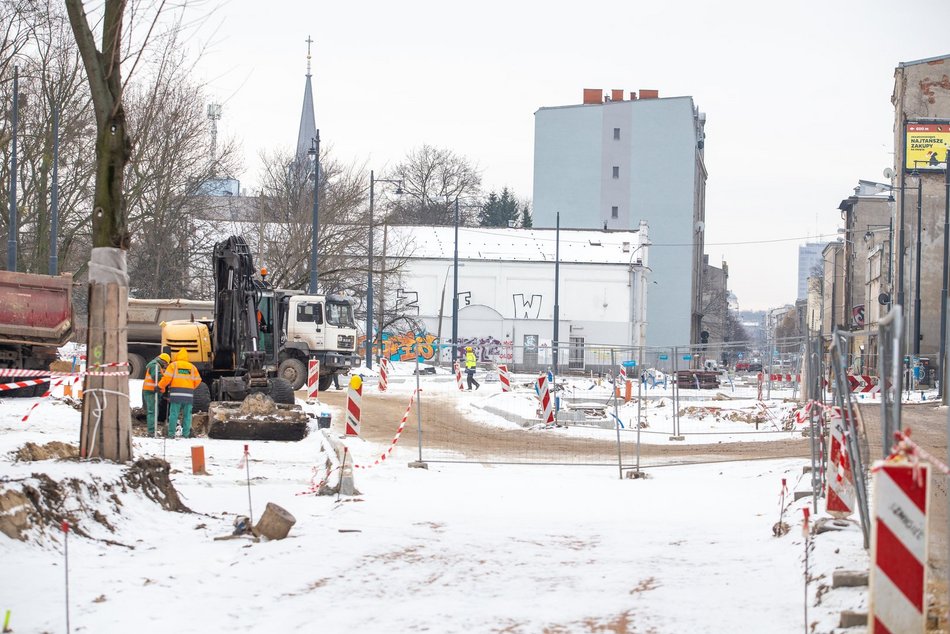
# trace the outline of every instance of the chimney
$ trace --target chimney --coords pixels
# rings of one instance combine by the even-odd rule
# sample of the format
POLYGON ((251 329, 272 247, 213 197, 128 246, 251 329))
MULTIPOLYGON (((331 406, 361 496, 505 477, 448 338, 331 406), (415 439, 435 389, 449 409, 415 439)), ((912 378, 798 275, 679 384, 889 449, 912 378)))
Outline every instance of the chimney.
POLYGON ((659 98, 659 94, 658 90, 644 89, 639 90, 641 100, 642 99, 652 99, 659 98))
POLYGON ((635 91, 631 91, 629 94, 629 99, 632 101, 637 99, 637 94, 635 91))
POLYGON ((611 101, 623 101, 623 89, 611 89, 611 101))
POLYGON ((585 88, 583 91, 583 104, 598 104, 603 103, 603 93, 602 89, 593 89, 585 88))

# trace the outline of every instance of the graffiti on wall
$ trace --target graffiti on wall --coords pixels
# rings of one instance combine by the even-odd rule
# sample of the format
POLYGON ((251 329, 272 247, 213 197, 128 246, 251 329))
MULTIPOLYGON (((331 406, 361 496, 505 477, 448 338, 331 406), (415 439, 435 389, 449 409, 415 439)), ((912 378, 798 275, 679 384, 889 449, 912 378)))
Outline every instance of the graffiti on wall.
POLYGON ((476 357, 481 362, 490 361, 498 363, 510 363, 513 359, 513 343, 509 340, 501 341, 496 338, 490 337, 476 337, 460 338, 458 344, 461 355, 467 347, 471 346, 476 357))
POLYGON ((539 319, 543 297, 541 294, 532 294, 528 300, 525 299, 526 295, 521 293, 512 295, 514 307, 514 318, 517 319, 521 318, 526 319, 539 319))
POLYGON ((466 307, 471 305, 471 298, 472 294, 471 291, 467 291, 461 292, 458 295, 459 307, 466 307))
POLYGON ((397 289, 396 306, 396 311, 401 313, 414 315, 418 316, 421 312, 418 303, 418 292, 401 289, 397 289))

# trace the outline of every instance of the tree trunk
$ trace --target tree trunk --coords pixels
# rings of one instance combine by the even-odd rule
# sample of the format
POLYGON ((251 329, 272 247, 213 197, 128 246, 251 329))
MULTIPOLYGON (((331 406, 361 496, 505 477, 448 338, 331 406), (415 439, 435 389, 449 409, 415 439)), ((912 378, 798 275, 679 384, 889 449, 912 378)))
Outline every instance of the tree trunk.
POLYGON ((96 114, 97 127, 95 192, 92 219, 93 247, 89 267, 89 325, 87 339, 87 370, 94 373, 86 377, 80 440, 81 457, 97 457, 124 462, 132 458, 131 427, 128 393, 126 316, 128 289, 126 255, 129 239, 123 190, 124 171, 131 154, 131 142, 126 133, 125 113, 122 104, 122 29, 126 0, 105 0, 102 17, 102 52, 98 50, 88 22, 82 0, 66 0, 67 13, 85 69, 96 114))

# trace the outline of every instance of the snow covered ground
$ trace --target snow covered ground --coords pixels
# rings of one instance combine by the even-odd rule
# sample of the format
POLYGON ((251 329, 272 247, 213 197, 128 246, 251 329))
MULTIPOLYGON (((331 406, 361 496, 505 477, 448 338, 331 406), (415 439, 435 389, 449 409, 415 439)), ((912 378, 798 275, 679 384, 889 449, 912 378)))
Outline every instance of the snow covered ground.
MULTIPOLYGON (((94 537, 125 545, 71 536, 69 543, 71 625, 74 631, 117 632, 132 627, 139 632, 431 631, 436 632, 802 632, 804 615, 802 501, 790 505, 784 516, 792 530, 784 537, 773 537, 783 477, 791 490, 802 487, 802 461, 789 459, 654 469, 646 480, 619 480, 616 468, 431 464, 428 470, 407 468, 415 447, 398 445, 385 464, 356 471, 357 497, 303 495, 322 460, 320 434, 316 431, 299 443, 256 442, 250 445, 251 504, 256 518, 268 501, 281 505, 298 519, 287 539, 273 542, 213 541, 231 532, 234 516, 248 513, 248 487, 240 461, 244 443, 206 439, 135 439, 136 456, 167 456, 175 486, 194 514, 169 513, 131 491, 121 495, 122 506, 92 497, 66 504, 94 537), (205 446, 209 476, 191 475, 190 452, 193 445, 205 446), (94 508, 104 513, 114 533, 88 519, 94 508)), ((6 566, 0 585, 0 611, 9 609, 14 632, 65 632, 63 542, 55 526, 22 542, 0 537, 0 554, 6 566)), ((79 413, 59 401, 43 401, 25 425, 19 420, 36 399, 10 399, 0 402, 0 473, 8 487, 41 471, 54 478, 117 479, 122 466, 71 461, 14 462, 11 453, 27 442, 78 441, 79 413)), ((866 589, 832 590, 815 607, 816 593, 836 569, 868 569, 858 529, 816 536, 809 593, 809 621, 817 622, 816 632, 833 632, 841 609, 864 609, 866 589)), ((509 424, 478 405, 504 398, 495 382, 458 400, 469 411, 481 411, 484 424, 509 424)), ((424 395, 458 393, 452 376, 422 376, 424 395)), ((387 446, 350 441, 357 464, 370 464, 387 446)), ((707 415, 682 420, 685 434, 715 422, 707 415)), ((398 374, 390 389, 409 394, 416 378, 398 374)), ((616 434, 614 430, 569 427, 563 433, 616 434)), ((669 424, 658 412, 646 430, 669 424)), ((705 403, 733 408, 735 400, 705 403)))

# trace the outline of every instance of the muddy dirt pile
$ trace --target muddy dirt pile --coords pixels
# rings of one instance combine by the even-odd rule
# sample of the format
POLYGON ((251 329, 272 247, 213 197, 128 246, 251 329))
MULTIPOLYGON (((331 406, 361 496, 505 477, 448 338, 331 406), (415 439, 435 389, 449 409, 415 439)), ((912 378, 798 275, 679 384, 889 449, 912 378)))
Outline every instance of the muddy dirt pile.
MULTIPOLYGON (((123 470, 119 477, 111 481, 98 477, 55 479, 45 473, 33 473, 27 478, 0 480, 0 532, 12 539, 46 542, 52 534, 58 533, 64 520, 69 522, 71 531, 81 536, 119 545, 105 535, 116 533, 115 521, 121 517, 125 502, 131 496, 143 497, 167 511, 180 512, 192 512, 183 503, 169 478, 169 464, 161 459, 139 459, 123 470)), ((25 446, 20 451, 34 451, 25 446)))
POLYGON ((79 455, 78 447, 70 444, 57 441, 53 441, 43 445, 39 445, 29 442, 15 452, 14 459, 18 462, 27 462, 40 461, 54 459, 76 459, 79 455))

